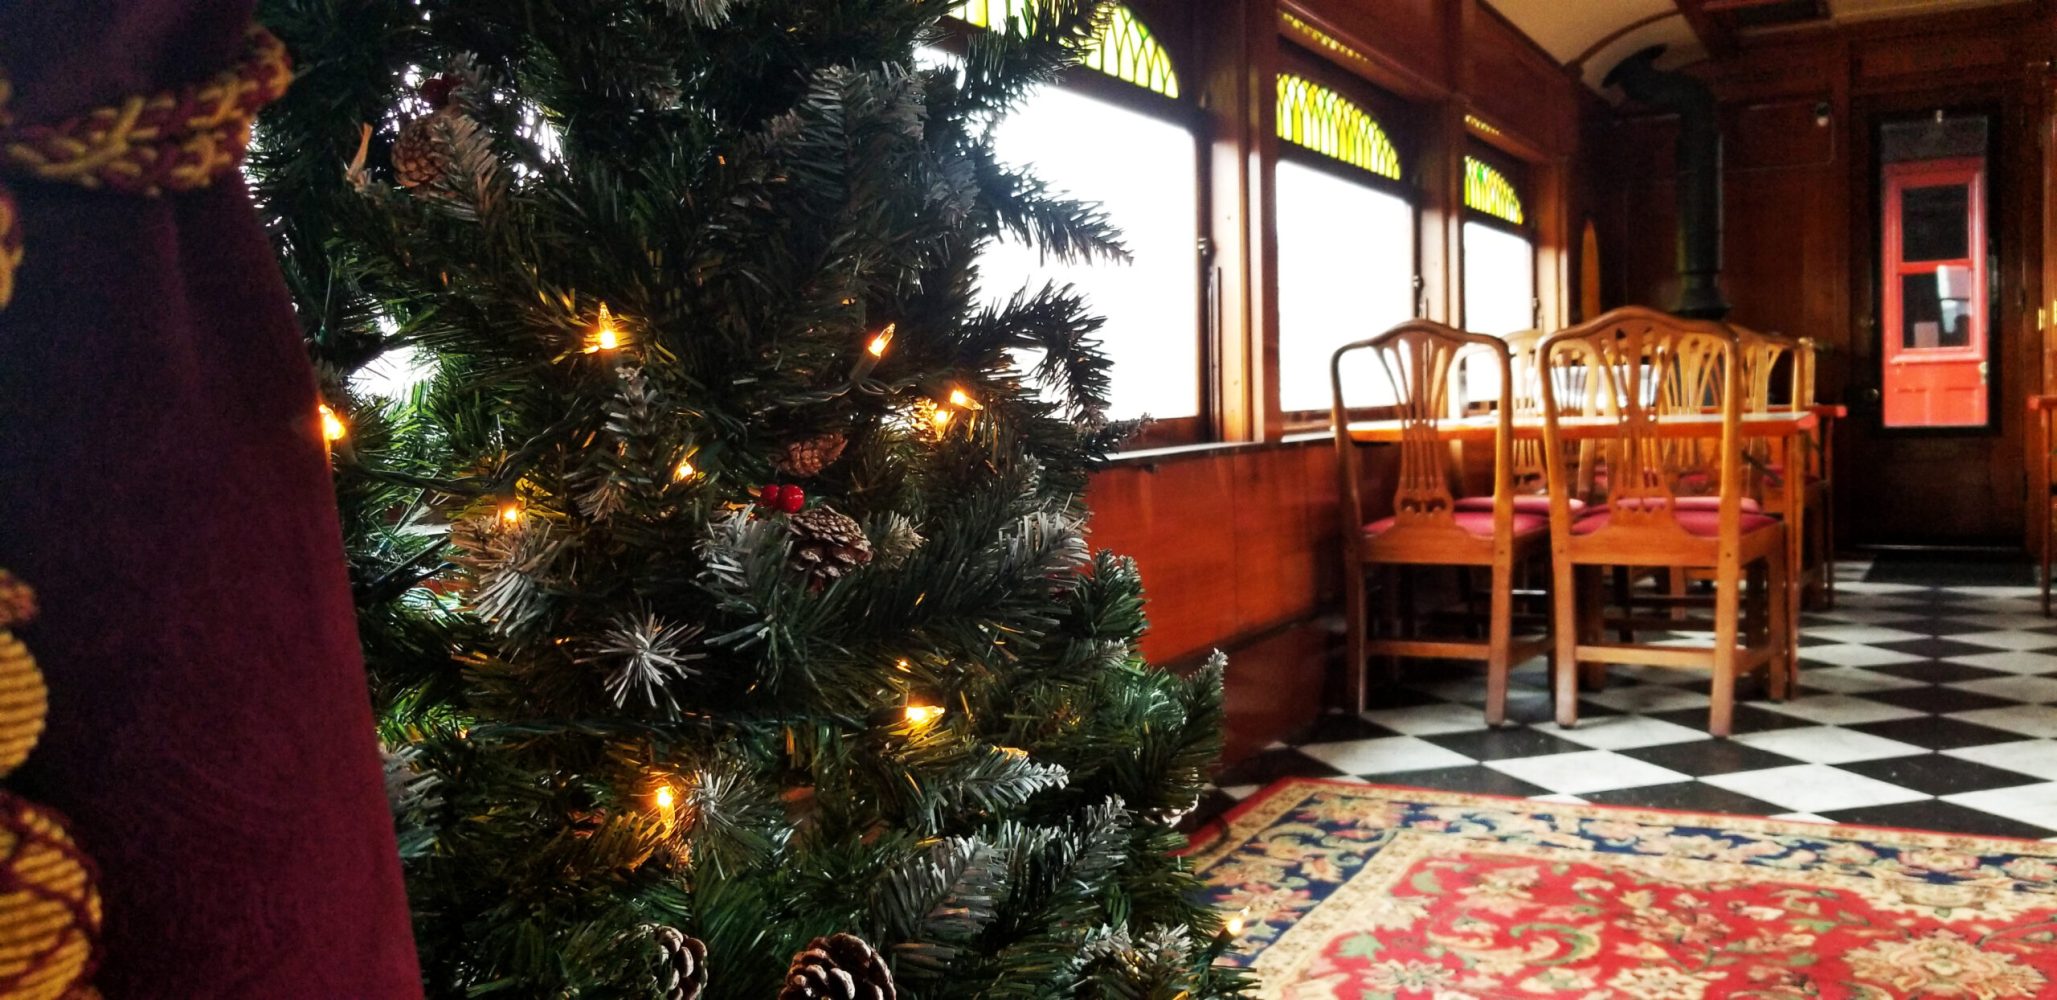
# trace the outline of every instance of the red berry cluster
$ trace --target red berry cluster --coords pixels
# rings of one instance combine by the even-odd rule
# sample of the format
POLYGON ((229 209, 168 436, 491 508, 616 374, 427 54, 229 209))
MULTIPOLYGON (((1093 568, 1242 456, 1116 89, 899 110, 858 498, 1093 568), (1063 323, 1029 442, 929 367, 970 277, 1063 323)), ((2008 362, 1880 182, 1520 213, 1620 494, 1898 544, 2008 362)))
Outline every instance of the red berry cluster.
POLYGON ((772 484, 761 487, 756 504, 759 510, 768 512, 799 513, 805 506, 805 492, 799 485, 784 485, 772 484))
POLYGON ((447 74, 433 77, 421 84, 417 91, 432 109, 440 109, 447 104, 462 81, 456 76, 447 74))

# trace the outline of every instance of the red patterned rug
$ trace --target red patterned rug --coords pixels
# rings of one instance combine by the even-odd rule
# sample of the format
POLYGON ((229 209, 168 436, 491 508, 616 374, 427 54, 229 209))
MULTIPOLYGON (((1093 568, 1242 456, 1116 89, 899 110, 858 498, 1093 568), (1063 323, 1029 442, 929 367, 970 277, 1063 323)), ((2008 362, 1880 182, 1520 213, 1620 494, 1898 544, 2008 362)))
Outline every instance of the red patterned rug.
POLYGON ((1220 829, 1202 833, 1190 858, 1210 886, 1210 900, 1243 920, 1228 959, 1254 969, 1265 997, 1361 1000, 1559 1000, 1757 998, 1761 1000, 2057 997, 2057 844, 1712 815, 1576 805, 1296 779, 1280 782, 1241 806, 1220 829))

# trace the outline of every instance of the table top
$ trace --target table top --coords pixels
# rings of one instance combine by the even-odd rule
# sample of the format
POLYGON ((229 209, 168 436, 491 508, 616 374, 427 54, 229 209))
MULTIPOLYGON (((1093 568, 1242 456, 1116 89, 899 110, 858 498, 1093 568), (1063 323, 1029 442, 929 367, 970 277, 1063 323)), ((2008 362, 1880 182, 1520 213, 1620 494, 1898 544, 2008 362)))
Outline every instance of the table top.
MULTIPOLYGON (((1759 438, 1787 437, 1814 429, 1821 419, 1814 411, 1745 415, 1739 422, 1744 437, 1759 438)), ((1722 427, 1721 414, 1678 414, 1661 418, 1654 425, 1659 437, 1719 437, 1722 427)), ((1490 414, 1443 420, 1438 427, 1438 437, 1453 441, 1491 440, 1497 430, 1497 418, 1490 414)), ((1620 421, 1604 417, 1561 417, 1558 424, 1562 437, 1575 440, 1620 436, 1620 421)), ((1359 443, 1396 443, 1401 440, 1404 424, 1399 420, 1355 421, 1348 425, 1352 439, 1359 443)), ((1513 421, 1513 434, 1518 438, 1540 438, 1544 429, 1541 418, 1526 418, 1513 421)))

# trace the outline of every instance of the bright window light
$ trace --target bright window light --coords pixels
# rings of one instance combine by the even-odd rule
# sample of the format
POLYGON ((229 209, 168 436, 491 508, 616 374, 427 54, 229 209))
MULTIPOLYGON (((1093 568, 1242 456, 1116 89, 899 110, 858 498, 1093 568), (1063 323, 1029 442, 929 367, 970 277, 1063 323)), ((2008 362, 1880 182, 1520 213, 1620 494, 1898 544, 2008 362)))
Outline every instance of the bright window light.
MULTIPOLYGON (((1373 336, 1414 316, 1415 231, 1413 207, 1399 197, 1290 160, 1281 160, 1276 171, 1280 338, 1279 363, 1281 406, 1287 412, 1328 411, 1331 405, 1330 358, 1337 347, 1373 336)), ((1367 352, 1357 352, 1345 363, 1344 384, 1349 407, 1388 405, 1396 401, 1389 380, 1367 352)))
POLYGON ((1535 271, 1535 249, 1529 240, 1505 229, 1473 221, 1463 225, 1463 275, 1465 327, 1470 331, 1500 336, 1534 327, 1535 271))
POLYGON ((981 259, 981 295, 988 302, 1003 302, 1024 288, 1039 289, 1047 282, 1072 286, 1106 322, 1100 333, 1103 349, 1113 362, 1110 417, 1188 418, 1200 414, 1199 290, 1196 144, 1188 130, 1154 117, 1060 88, 1044 87, 997 125, 994 144, 1001 160, 1031 172, 1063 195, 1102 204, 1135 259, 1128 265, 1112 262, 1073 263, 1042 259, 1037 249, 1006 239, 990 247, 981 259))

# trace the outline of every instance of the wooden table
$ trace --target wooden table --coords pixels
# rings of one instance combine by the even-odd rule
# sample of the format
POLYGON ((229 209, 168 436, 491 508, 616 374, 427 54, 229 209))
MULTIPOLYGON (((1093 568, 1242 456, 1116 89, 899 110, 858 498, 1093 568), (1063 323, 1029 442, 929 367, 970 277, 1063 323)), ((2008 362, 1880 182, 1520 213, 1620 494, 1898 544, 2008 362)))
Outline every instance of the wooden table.
MULTIPOLYGON (((1779 477, 1786 525, 1788 654, 1785 666, 1789 692, 1797 687, 1799 638, 1805 479, 1804 466, 1794 463, 1805 436, 1815 431, 1823 419, 1841 416, 1844 408, 1831 403, 1798 410, 1741 416, 1738 427, 1746 439, 1779 439, 1789 473, 1779 477)), ((1656 434, 1663 437, 1719 439, 1724 421, 1719 413, 1662 416, 1655 424, 1656 434)), ((1438 438, 1455 443, 1492 443, 1499 421, 1492 413, 1444 420, 1438 424, 1438 438)), ((1557 422, 1561 436, 1573 440, 1601 439, 1621 436, 1621 421, 1604 417, 1563 417, 1557 422)), ((1348 427, 1353 442, 1366 445, 1398 444, 1402 438, 1404 421, 1396 420, 1353 421, 1348 427)), ((1542 419, 1516 419, 1511 426, 1516 439, 1541 439, 1544 429, 1542 419)))

